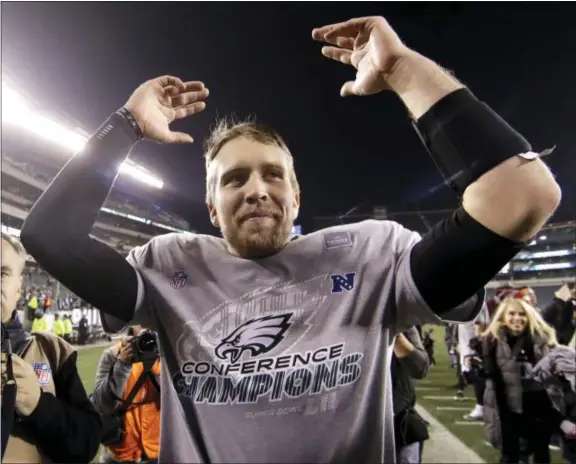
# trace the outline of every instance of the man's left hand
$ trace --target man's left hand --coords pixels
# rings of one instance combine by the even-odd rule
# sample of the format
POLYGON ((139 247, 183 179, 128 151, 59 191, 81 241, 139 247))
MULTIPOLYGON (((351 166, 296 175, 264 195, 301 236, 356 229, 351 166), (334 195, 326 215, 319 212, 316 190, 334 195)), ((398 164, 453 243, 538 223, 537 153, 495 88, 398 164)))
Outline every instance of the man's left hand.
MULTIPOLYGON (((41 394, 41 389, 38 382, 38 378, 31 365, 15 354, 11 354, 14 377, 17 389, 16 400, 16 412, 22 417, 27 417, 34 411, 38 404, 41 394)), ((6 364, 4 356, 2 359, 2 391, 7 380, 6 373, 6 364)))
POLYGON ((324 26, 313 30, 312 36, 316 40, 331 44, 322 48, 323 55, 332 59, 355 67, 357 71, 355 81, 346 82, 341 89, 341 96, 358 95, 371 95, 388 88, 387 77, 394 69, 401 59, 412 52, 401 40, 393 29, 383 17, 365 17, 351 19, 346 22, 324 26))

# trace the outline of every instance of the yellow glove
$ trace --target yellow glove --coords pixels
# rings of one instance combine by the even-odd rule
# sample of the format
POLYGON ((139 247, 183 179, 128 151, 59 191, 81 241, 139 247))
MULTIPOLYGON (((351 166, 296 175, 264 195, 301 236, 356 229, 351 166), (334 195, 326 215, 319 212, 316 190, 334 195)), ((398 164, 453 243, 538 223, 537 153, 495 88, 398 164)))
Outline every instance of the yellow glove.
MULTIPOLYGON (((14 377, 17 386, 16 403, 15 405, 16 411, 21 417, 27 417, 34 411, 38 404, 42 392, 38 382, 38 378, 31 365, 15 354, 11 354, 14 377)), ((6 365, 5 357, 3 355, 2 360, 2 375, 1 379, 2 385, 2 391, 7 380, 6 365)))

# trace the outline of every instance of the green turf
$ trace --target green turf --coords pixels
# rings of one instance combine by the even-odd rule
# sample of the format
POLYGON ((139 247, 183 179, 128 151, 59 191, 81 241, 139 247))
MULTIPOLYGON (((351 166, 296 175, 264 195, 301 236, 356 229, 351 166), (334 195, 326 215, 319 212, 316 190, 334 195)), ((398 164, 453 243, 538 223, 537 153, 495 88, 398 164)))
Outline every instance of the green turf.
MULTIPOLYGON (((484 459, 488 463, 499 462, 499 453, 484 443, 483 425, 479 423, 475 425, 460 425, 455 422, 464 421, 463 416, 473 409, 474 403, 474 393, 471 387, 467 388, 465 392, 466 401, 458 401, 454 399, 440 400, 425 399, 426 396, 455 396, 457 390, 453 387, 456 383, 456 370, 449 367, 448 354, 443 341, 444 332, 442 327, 434 327, 435 351, 437 365, 431 368, 425 380, 417 386, 418 403, 437 419, 455 435, 484 459), (438 410, 437 406, 444 407, 467 407, 467 410, 457 411, 438 410)), ((104 349, 103 347, 96 347, 83 349, 78 352, 78 369, 88 394, 93 391, 95 377, 99 359, 104 349)), ((551 456, 554 463, 564 463, 559 453, 554 451, 551 456)))
POLYGON ((94 383, 99 360, 103 352, 106 347, 98 346, 100 347, 89 348, 85 348, 78 351, 77 367, 81 378, 88 393, 92 392, 94 388, 94 383))

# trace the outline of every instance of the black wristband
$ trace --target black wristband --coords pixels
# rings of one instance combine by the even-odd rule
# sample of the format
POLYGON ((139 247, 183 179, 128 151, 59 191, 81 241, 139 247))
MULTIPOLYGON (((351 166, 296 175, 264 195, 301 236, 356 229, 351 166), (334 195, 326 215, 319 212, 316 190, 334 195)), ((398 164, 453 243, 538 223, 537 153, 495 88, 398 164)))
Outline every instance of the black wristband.
POLYGON ((131 112, 124 107, 121 107, 118 111, 117 109, 117 114, 118 114, 124 117, 130 124, 134 130, 139 140, 143 138, 143 133, 140 127, 131 113, 131 112))
POLYGON ((438 102, 413 125, 432 158, 448 183, 459 195, 463 193, 467 186, 507 159, 531 151, 531 145, 496 113, 485 104, 477 99, 468 89, 464 88, 449 94, 438 102))

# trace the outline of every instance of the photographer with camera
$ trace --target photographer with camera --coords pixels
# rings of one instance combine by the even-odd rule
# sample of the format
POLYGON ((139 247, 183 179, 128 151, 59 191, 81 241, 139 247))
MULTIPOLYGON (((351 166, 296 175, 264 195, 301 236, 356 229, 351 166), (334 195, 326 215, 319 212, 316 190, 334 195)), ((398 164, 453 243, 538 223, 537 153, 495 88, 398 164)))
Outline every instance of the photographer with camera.
POLYGON ((2 276, 1 281, 2 347, 1 370, 2 406, 1 411, 2 463, 89 463, 98 451, 102 426, 99 416, 88 398, 76 366, 77 353, 67 342, 50 332, 28 333, 22 327, 16 308, 22 289, 22 277, 26 254, 20 242, 2 232, 1 255, 2 276))
POLYGON ((95 407, 102 416, 105 429, 101 443, 106 447, 101 456, 101 462, 109 464, 132 462, 149 463, 157 462, 159 451, 160 427, 160 389, 159 384, 160 362, 155 332, 144 330, 141 326, 132 326, 121 342, 105 350, 100 359, 92 400, 95 407))

